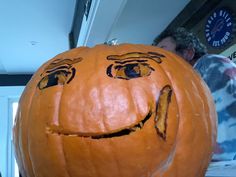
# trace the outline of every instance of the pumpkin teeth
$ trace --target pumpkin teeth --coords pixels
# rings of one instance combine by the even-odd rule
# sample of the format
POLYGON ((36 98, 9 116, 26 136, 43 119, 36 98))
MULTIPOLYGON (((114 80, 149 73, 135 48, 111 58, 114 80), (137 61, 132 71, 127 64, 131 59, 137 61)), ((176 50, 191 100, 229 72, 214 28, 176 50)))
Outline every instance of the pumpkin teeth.
POLYGON ((132 131, 136 131, 137 127, 131 127, 130 130, 132 131))
POLYGON ((141 128, 144 126, 143 122, 140 122, 139 125, 141 128))

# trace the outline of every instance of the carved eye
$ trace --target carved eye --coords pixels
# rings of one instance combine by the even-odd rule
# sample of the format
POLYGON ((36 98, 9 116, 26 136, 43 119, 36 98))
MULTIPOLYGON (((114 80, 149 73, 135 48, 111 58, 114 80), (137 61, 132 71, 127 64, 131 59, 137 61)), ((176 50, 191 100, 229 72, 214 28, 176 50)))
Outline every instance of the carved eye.
POLYGON ((40 90, 50 87, 58 85, 62 85, 67 84, 74 78, 76 71, 76 70, 73 66, 73 64, 80 62, 83 59, 80 57, 72 59, 57 59, 51 63, 47 66, 42 74, 41 73, 42 78, 37 85, 40 90))
POLYGON ((59 70, 55 72, 49 74, 42 78, 38 84, 38 88, 41 90, 52 86, 59 85, 64 85, 65 83, 69 83, 72 78, 73 76, 74 78, 75 72, 75 71, 73 67, 71 71, 59 70))
POLYGON ((154 69, 149 66, 149 64, 145 63, 127 63, 129 64, 119 65, 115 65, 113 68, 113 65, 110 65, 107 69, 107 75, 114 78, 125 79, 127 80, 140 77, 149 76, 154 69))

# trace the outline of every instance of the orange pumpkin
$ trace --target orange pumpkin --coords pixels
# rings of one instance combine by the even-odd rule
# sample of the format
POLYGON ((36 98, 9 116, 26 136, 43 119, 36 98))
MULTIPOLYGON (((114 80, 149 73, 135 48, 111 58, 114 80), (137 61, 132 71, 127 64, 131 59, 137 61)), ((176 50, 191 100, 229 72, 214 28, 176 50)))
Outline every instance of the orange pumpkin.
POLYGON ((191 67, 180 58, 173 54, 153 46, 125 44, 115 46, 99 45, 92 48, 82 47, 71 50, 58 55, 41 66, 27 85, 21 97, 14 127, 14 141, 16 157, 21 173, 26 177, 152 177, 203 177, 210 161, 216 138, 216 113, 210 92, 204 83, 191 67))

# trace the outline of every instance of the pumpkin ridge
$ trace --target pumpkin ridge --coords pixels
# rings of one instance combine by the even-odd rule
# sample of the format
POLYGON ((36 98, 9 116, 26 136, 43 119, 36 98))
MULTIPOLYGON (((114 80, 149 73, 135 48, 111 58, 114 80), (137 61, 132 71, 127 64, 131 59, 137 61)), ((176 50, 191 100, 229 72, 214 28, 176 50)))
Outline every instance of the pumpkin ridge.
MULTIPOLYGON (((167 84, 172 86, 171 89, 171 96, 174 96, 176 99, 176 104, 177 102, 176 106, 179 114, 178 113, 177 117, 180 118, 180 114, 179 116, 180 112, 179 103, 176 96, 175 97, 174 89, 173 85, 174 85, 173 83, 166 72, 165 73, 165 68, 162 67, 162 65, 158 65, 161 67, 159 67, 162 72, 166 77, 166 79, 167 79, 169 83, 170 84, 167 84)), ((168 162, 172 162, 174 159, 174 155, 172 155, 176 153, 177 143, 175 140, 175 144, 172 150, 172 152, 173 154, 169 156, 169 160, 165 162, 165 165, 168 166, 172 164, 168 162)), ((176 136, 175 138, 176 140, 179 136, 179 126, 178 125, 176 132, 176 136)), ((167 168, 168 169, 167 167, 166 168, 163 172, 164 174, 167 168)), ((167 125, 164 126, 166 126, 166 131, 167 129, 167 125)), ((166 57, 164 58, 170 58, 168 57, 164 56, 166 57)), ((154 171, 153 176, 155 173, 154 171)), ((158 134, 158 129, 157 132, 158 134)), ((163 61, 162 63, 164 63, 163 61)), ((167 124, 167 122, 165 123, 167 124)), ((179 123, 179 120, 178 121, 179 123)))
MULTIPOLYGON (((63 163, 65 166, 65 170, 67 175, 70 177, 71 175, 69 172, 68 168, 67 167, 67 163, 66 154, 64 148, 64 144, 62 139, 60 139, 61 145, 63 146, 61 146, 63 154, 62 160, 63 158, 63 163)), ((58 108, 59 106, 58 110, 61 110, 61 102, 64 90, 64 86, 65 86, 64 84, 60 86, 62 86, 60 97, 59 102, 58 108)), ((57 120, 60 126, 61 123, 60 122, 60 111, 58 111, 58 120, 57 120)))
MULTIPOLYGON (((169 53, 170 57, 166 57, 169 58, 171 57, 176 60, 175 61, 176 63, 183 66, 183 69, 188 69, 189 66, 184 64, 182 64, 186 62, 181 60, 183 59, 176 58, 175 54, 171 53, 169 53)), ((169 169, 169 170, 171 169, 172 171, 173 166, 177 165, 179 169, 182 166, 177 163, 177 155, 172 157, 174 158, 170 159, 172 160, 172 164, 170 164, 169 169)), ((178 148, 179 144, 184 143, 179 141, 180 142, 176 142, 176 144, 173 150, 173 153, 177 153, 176 154, 180 153, 181 150, 178 148)), ((176 101, 178 104, 176 104, 178 110, 179 116, 179 122, 181 121, 180 117, 185 117, 180 115, 182 115, 182 113, 179 108, 179 100, 181 103, 181 100, 177 99, 177 97, 176 96, 176 101)), ((176 85, 172 83, 171 78, 166 72, 164 67, 163 69, 161 66, 161 68, 169 80, 174 90, 174 86, 176 85)), ((181 135, 181 129, 179 126, 176 133, 176 139, 180 139, 179 138, 181 135)), ((196 90, 202 90, 202 84, 201 86, 197 85, 193 85, 195 86, 199 89, 196 90)), ((194 75, 192 75, 195 81, 199 79, 196 78, 199 76, 192 74, 194 75)), ((175 173, 177 174, 181 174, 183 172, 179 171, 175 173)), ((166 173, 166 170, 162 172, 165 173, 166 173)), ((192 73, 194 73, 194 70, 192 70, 192 73)), ((179 125, 182 123, 177 124, 179 125)), ((201 96, 200 96, 201 98, 203 97, 201 96)), ((200 167, 199 170, 200 172, 200 167)), ((189 71, 191 71, 190 69, 189 71)), ((198 91, 197 93, 199 93, 198 91)), ((202 163, 204 163, 203 161, 202 163)), ((203 164, 202 166, 204 166, 203 164)), ((193 110, 193 107, 192 108, 193 110)), ((204 111, 205 113, 205 110, 204 111)))
MULTIPOLYGON (((26 152, 29 159, 29 163, 27 164, 29 164, 31 169, 30 172, 33 173, 34 176, 36 173, 34 169, 33 164, 31 159, 32 159, 30 155, 30 152, 29 151, 25 151, 25 154, 26 152)), ((27 138, 26 139, 27 149, 30 149, 29 144, 29 138, 30 140, 29 135, 31 134, 29 134, 28 135, 29 130, 28 128, 26 131, 25 129, 27 136, 26 136, 27 138)), ((28 102, 29 107, 33 106, 32 105, 33 96, 30 96, 28 102)), ((30 111, 32 109, 28 109, 27 114, 26 118, 27 117, 29 117, 30 111)), ((35 86, 34 91, 31 92, 34 93, 36 89, 36 88, 35 86)), ((26 169, 25 164, 22 164, 24 165, 24 169, 25 167, 26 169)), ((33 81, 33 78, 30 80, 33 81)), ((28 122, 27 122, 28 124, 30 123, 28 122)), ((23 154, 22 151, 21 153, 23 154)), ((23 121, 22 119, 21 121, 23 121)), ((28 173, 27 171, 26 173, 28 173)))

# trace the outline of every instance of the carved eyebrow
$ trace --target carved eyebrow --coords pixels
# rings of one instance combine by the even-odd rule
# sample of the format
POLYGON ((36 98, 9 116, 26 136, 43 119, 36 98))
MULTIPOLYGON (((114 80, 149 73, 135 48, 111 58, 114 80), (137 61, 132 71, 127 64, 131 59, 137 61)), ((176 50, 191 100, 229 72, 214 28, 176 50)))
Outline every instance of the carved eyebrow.
POLYGON ((60 70, 67 70, 72 66, 68 65, 61 65, 61 66, 54 68, 46 70, 46 73, 49 73, 60 70))
POLYGON ((154 52, 140 53, 142 52, 130 52, 132 53, 128 53, 120 55, 111 55, 107 56, 107 60, 112 60, 116 61, 119 60, 121 61, 130 59, 135 58, 145 58, 150 59, 158 63, 161 63, 162 61, 162 59, 160 58, 166 57, 164 55, 154 52))
POLYGON ((107 56, 107 59, 110 60, 124 60, 134 58, 147 57, 148 55, 144 53, 138 52, 130 52, 132 53, 127 53, 120 55, 111 55, 107 56))
POLYGON ((46 70, 54 69, 56 67, 63 65, 68 65, 70 66, 75 63, 82 61, 83 58, 79 57, 78 58, 70 59, 64 59, 60 60, 62 59, 57 59, 53 61, 51 61, 53 62, 49 64, 45 69, 46 70))
POLYGON ((128 60, 124 61, 115 61, 115 63, 119 64, 123 64, 133 62, 147 62, 149 60, 128 60))

